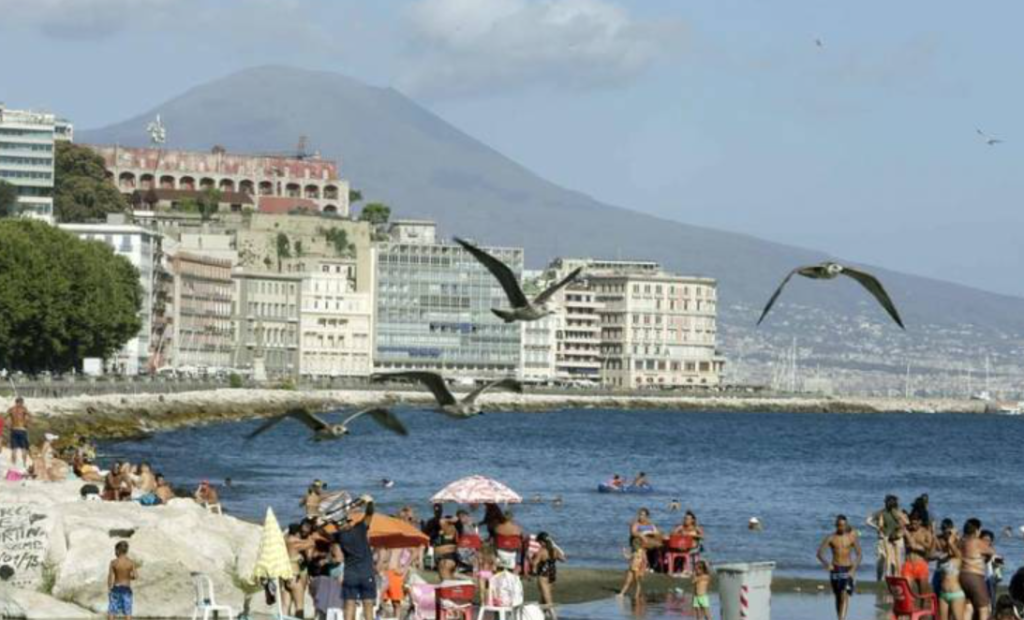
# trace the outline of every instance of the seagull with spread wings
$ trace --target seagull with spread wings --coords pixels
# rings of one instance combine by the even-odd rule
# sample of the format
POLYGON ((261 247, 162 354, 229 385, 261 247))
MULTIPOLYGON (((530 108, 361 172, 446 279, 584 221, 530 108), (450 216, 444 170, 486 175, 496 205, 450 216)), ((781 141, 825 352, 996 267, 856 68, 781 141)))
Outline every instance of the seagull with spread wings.
POLYGON ((511 305, 511 309, 492 309, 493 313, 508 323, 519 321, 535 321, 551 314, 556 310, 550 303, 553 296, 560 290, 578 278, 583 269, 582 267, 577 268, 561 280, 545 289, 532 300, 527 298, 514 272, 504 263, 487 252, 457 236, 454 240, 486 267, 498 281, 505 293, 511 305))
POLYGON ((988 135, 979 128, 975 131, 985 142, 988 146, 992 146, 1003 143, 1005 141, 988 135))
POLYGON ((330 424, 304 408, 298 408, 292 409, 283 414, 270 418, 254 431, 247 436, 245 440, 250 440, 263 433, 287 418, 293 418, 304 424, 313 432, 311 441, 337 440, 349 434, 348 425, 361 416, 368 415, 381 426, 397 434, 404 436, 408 436, 408 431, 399 418, 386 408, 382 407, 372 407, 358 411, 347 417, 341 424, 330 424))
POLYGON ((825 262, 818 265, 799 267, 790 272, 781 283, 769 300, 756 324, 760 325, 786 285, 794 275, 799 275, 807 278, 819 280, 831 280, 836 278, 840 275, 845 275, 855 280, 871 293, 901 329, 906 329, 893 302, 877 278, 871 274, 832 262, 825 262))
POLYGON ((513 378, 506 378, 489 382, 475 389, 466 395, 460 400, 452 393, 443 377, 438 373, 427 371, 405 371, 390 373, 374 374, 371 379, 372 383, 394 380, 408 380, 420 382, 431 391, 437 402, 436 411, 457 419, 463 419, 475 416, 482 413, 480 406, 476 402, 480 395, 491 389, 504 389, 519 393, 523 393, 523 387, 521 382, 513 378))

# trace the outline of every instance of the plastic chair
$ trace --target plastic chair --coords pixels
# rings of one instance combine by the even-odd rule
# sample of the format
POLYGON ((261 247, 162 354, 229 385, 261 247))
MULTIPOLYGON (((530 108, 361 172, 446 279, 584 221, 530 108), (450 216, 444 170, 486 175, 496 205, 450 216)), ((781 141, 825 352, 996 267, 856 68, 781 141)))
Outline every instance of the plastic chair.
POLYGON ((473 620, 473 603, 476 591, 476 585, 469 581, 451 581, 443 582, 435 589, 435 617, 439 620, 448 620, 453 617, 460 617, 464 620, 473 620))
POLYGON ((926 617, 937 620, 939 616, 937 596, 933 593, 917 595, 913 592, 907 579, 900 577, 890 577, 885 578, 888 591, 893 599, 893 606, 890 616, 891 620, 898 620, 904 618, 915 620, 926 617))
POLYGON ((434 585, 423 583, 410 585, 410 597, 412 606, 407 614, 407 619, 414 620, 436 620, 436 589, 434 585))
POLYGON ((521 615, 524 599, 522 581, 516 574, 505 571, 501 571, 488 581, 488 600, 484 601, 479 610, 477 620, 484 620, 486 613, 493 613, 500 620, 506 620, 507 616, 513 620, 517 620, 521 615))
POLYGON ((192 616, 192 620, 197 620, 201 615, 204 620, 209 620, 212 614, 226 613, 229 620, 234 620, 234 611, 230 606, 222 604, 218 604, 215 599, 215 594, 213 584, 211 579, 208 575, 201 573, 195 572, 191 574, 193 582, 195 597, 195 604, 192 616))
POLYGON ((699 556, 694 551, 694 539, 690 536, 676 535, 672 535, 667 542, 665 550, 663 554, 663 566, 666 573, 671 576, 677 574, 676 567, 679 560, 682 560, 682 568, 681 572, 684 574, 691 573, 694 565, 699 556))

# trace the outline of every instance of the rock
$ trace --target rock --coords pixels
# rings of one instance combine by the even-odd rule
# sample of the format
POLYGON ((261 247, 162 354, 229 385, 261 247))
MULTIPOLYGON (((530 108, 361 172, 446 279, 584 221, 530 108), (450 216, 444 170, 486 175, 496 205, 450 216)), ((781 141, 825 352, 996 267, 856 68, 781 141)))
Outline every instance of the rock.
MULTIPOLYGON (((229 516, 211 514, 190 499, 175 499, 165 506, 143 506, 134 502, 104 502, 80 500, 78 482, 48 483, 32 482, 13 484, 0 482, 0 565, 4 556, 4 544, 21 550, 30 539, 31 561, 22 559, 15 574, 4 586, 18 593, 18 603, 3 601, 5 617, 23 617, 23 601, 33 602, 31 617, 74 618, 107 612, 107 572, 117 541, 128 540, 130 558, 137 562, 139 579, 134 584, 136 618, 190 617, 193 609, 192 572, 207 573, 212 580, 218 600, 241 612, 246 597, 242 587, 254 567, 262 527, 229 516), (68 605, 76 610, 77 615, 67 613, 68 605), (132 532, 127 540, 117 535, 132 532), (37 592, 46 589, 52 596, 37 592)), ((255 597, 251 612, 268 611, 261 597, 255 597)))
POLYGON ((31 590, 18 589, 8 586, 0 586, 0 618, 4 619, 33 620, 76 620, 97 618, 97 615, 76 605, 70 604, 45 594, 31 590))

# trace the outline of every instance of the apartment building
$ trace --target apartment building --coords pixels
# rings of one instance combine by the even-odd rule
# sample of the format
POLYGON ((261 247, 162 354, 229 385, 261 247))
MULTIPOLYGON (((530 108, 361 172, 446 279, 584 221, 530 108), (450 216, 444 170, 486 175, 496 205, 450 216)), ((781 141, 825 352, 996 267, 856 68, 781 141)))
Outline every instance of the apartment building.
POLYGON ((56 141, 72 139, 73 127, 69 122, 49 113, 10 109, 0 103, 0 179, 14 186, 17 192, 17 202, 21 215, 53 223, 54 219, 53 212, 53 196, 56 141))
POLYGON ((170 276, 168 282, 171 289, 168 295, 167 318, 169 323, 163 330, 155 352, 162 365, 181 370, 219 369, 232 367, 235 350, 235 334, 233 318, 233 305, 235 284, 232 278, 232 265, 230 261, 181 251, 168 255, 165 263, 170 276))
POLYGON ((303 277, 297 275, 258 271, 249 271, 237 267, 232 274, 234 285, 233 319, 235 332, 232 367, 251 369, 256 380, 299 376, 301 369, 300 340, 300 313, 302 306, 303 277))
POLYGON ((313 377, 367 376, 373 372, 373 328, 374 324, 372 282, 365 292, 356 291, 356 261, 341 259, 317 259, 309 261, 302 273, 303 296, 300 328, 301 334, 301 375, 313 377))

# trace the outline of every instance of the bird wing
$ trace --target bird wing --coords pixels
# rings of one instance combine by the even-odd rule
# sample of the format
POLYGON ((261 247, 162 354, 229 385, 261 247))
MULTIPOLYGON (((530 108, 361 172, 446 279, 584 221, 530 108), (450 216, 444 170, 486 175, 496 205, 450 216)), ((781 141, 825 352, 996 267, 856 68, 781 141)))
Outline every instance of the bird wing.
POLYGON ((319 431, 327 426, 324 422, 304 408, 296 408, 279 415, 270 418, 246 437, 247 441, 252 439, 275 426, 283 420, 290 417, 298 420, 314 431, 319 431))
POLYGON ((482 394, 488 390, 500 388, 519 393, 523 393, 523 385, 519 380, 509 377, 487 383, 473 390, 462 399, 467 403, 472 403, 482 394))
POLYGON ((513 271, 504 263, 490 254, 466 241, 456 237, 454 240, 486 267, 497 280, 503 289, 512 307, 519 308, 528 306, 529 302, 518 281, 513 271))
POLYGON ((433 394, 440 405, 447 405, 456 404, 457 400, 449 389, 442 376, 436 373, 425 371, 405 371, 401 372, 376 374, 370 379, 375 382, 393 379, 401 379, 417 381, 426 386, 433 394))
POLYGON ((381 426, 398 434, 404 436, 408 436, 408 430, 398 417, 386 408, 380 407, 373 407, 364 409, 358 411, 346 418, 341 424, 347 427, 352 421, 368 413, 376 423, 381 426))
POLYGON ((842 273, 852 278, 858 282, 873 295, 891 317, 901 328, 905 330, 902 320, 894 304, 878 279, 873 275, 854 269, 844 267, 842 273))
POLYGON ((757 324, 760 325, 772 307, 786 285, 794 275, 804 268, 796 268, 787 275, 778 287, 768 301, 761 314, 757 324))
POLYGON ((986 135, 980 128, 978 128, 977 127, 976 132, 979 136, 986 136, 986 135))
POLYGON ((560 281, 544 290, 535 299, 533 303, 542 304, 549 300, 557 291, 571 283, 579 277, 583 269, 582 267, 578 267, 560 281))

